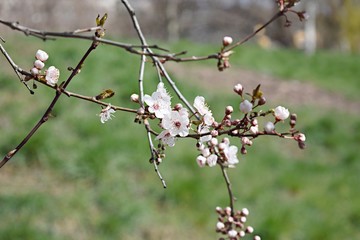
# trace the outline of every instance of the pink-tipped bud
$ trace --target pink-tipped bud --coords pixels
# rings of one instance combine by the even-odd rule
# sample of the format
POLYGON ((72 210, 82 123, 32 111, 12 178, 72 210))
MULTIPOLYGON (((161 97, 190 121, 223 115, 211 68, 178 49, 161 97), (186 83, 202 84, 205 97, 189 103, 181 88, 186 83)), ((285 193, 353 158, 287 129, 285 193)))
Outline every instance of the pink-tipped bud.
POLYGON ((256 236, 255 235, 253 239, 256 240, 261 240, 261 237, 257 235, 256 236))
POLYGON ((254 232, 254 228, 250 226, 249 225, 246 229, 246 233, 250 233, 250 234, 254 232))
POLYGON ((179 111, 183 108, 182 104, 178 103, 176 105, 175 103, 174 109, 175 111, 179 111))
POLYGON ((34 65, 34 67, 40 70, 44 68, 45 64, 41 61, 39 60, 35 60, 34 65))
POLYGON ((227 115, 231 115, 229 114, 233 113, 233 107, 231 106, 227 106, 225 109, 225 114, 227 115))
POLYGON ((211 130, 211 135, 213 138, 218 136, 218 131, 216 130, 211 130))
POLYGON ((243 208, 241 211, 241 214, 244 216, 248 216, 249 214, 249 210, 247 208, 243 208))
POLYGON ((262 96, 259 100, 258 103, 258 105, 262 105, 266 104, 266 98, 262 96))
POLYGON ((231 44, 232 44, 233 40, 232 37, 228 36, 225 36, 223 39, 223 46, 225 47, 231 44))
POLYGON ((130 97, 131 101, 137 103, 139 103, 139 95, 137 94, 132 94, 130 97))
POLYGON ((237 94, 242 95, 243 90, 243 86, 239 83, 235 85, 233 89, 237 94))

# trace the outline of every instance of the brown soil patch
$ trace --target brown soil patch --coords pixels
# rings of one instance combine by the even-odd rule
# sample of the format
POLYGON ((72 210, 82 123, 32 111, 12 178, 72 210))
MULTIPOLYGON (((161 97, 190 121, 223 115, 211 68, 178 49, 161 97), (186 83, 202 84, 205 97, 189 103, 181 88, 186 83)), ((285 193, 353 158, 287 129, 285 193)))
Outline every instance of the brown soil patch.
POLYGON ((297 80, 284 80, 261 73, 249 70, 234 68, 227 69, 223 72, 219 72, 216 68, 212 68, 204 66, 192 66, 186 64, 168 64, 167 69, 177 77, 198 85, 210 90, 216 90, 220 92, 229 92, 235 84, 240 83, 244 86, 246 92, 250 92, 259 84, 261 84, 261 88, 264 93, 266 98, 272 102, 284 105, 317 107, 322 109, 337 110, 348 113, 356 114, 360 114, 360 101, 349 100, 340 94, 322 89, 308 82, 301 82, 297 80))

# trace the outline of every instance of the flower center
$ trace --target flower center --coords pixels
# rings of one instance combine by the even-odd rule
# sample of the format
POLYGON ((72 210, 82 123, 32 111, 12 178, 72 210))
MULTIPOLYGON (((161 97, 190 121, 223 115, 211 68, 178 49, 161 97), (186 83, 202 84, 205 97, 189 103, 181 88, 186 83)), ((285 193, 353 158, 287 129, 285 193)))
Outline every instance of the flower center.
POLYGON ((177 121, 175 122, 174 123, 175 127, 180 128, 181 126, 181 122, 177 121))

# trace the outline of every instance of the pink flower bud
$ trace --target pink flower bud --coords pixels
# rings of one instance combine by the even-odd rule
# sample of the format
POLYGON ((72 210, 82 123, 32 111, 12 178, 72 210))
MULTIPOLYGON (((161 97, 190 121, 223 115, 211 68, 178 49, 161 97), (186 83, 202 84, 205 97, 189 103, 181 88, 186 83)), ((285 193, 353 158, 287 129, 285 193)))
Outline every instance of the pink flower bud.
POLYGON ((216 130, 211 130, 211 136, 213 137, 217 137, 218 135, 218 131, 216 130))
POLYGON ((44 62, 47 60, 49 56, 48 55, 45 51, 39 49, 36 53, 35 57, 37 57, 35 58, 41 61, 44 62))
POLYGON ((301 133, 299 134, 298 135, 298 140, 302 142, 305 142, 306 141, 306 137, 305 134, 301 133))
POLYGON ((249 225, 246 229, 246 232, 251 234, 252 233, 254 232, 254 228, 250 226, 249 225))
POLYGON ((247 208, 243 208, 241 211, 241 214, 244 216, 248 216, 249 214, 249 210, 247 208))
POLYGON ((235 85, 233 89, 234 91, 240 95, 242 95, 243 90, 243 86, 239 83, 235 85))
POLYGON ((227 106, 225 109, 225 114, 227 115, 231 115, 229 114, 233 113, 233 107, 231 106, 227 106))
POLYGON ((228 36, 225 36, 223 39, 223 46, 225 47, 231 44, 232 44, 233 40, 232 37, 228 36))

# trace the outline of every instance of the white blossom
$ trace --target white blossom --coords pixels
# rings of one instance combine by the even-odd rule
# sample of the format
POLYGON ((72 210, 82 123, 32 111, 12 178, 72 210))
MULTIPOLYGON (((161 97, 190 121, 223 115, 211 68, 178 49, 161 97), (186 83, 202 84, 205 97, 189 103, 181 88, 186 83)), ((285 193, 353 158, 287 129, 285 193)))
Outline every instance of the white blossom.
POLYGON ((47 82, 47 84, 52 85, 50 86, 55 86, 55 85, 58 81, 60 73, 58 69, 53 66, 52 66, 47 69, 45 78, 47 82))
POLYGON ((213 116, 212 115, 211 111, 208 112, 208 113, 203 116, 203 120, 205 124, 205 125, 210 126, 214 123, 215 120, 213 116))
POLYGON ((163 144, 165 144, 169 146, 169 147, 173 147, 175 144, 175 137, 170 134, 169 130, 163 130, 156 138, 156 140, 161 140, 163 144))
POLYGON ((247 100, 245 100, 240 103, 240 107, 239 107, 241 112, 245 113, 245 114, 250 112, 252 110, 253 104, 247 100))
POLYGON ((279 106, 275 108, 274 111, 275 118, 278 120, 284 120, 288 118, 290 114, 288 109, 285 108, 281 106, 279 106))
POLYGON ((196 109, 199 114, 203 117, 203 121, 205 125, 210 126, 214 123, 215 120, 214 119, 211 112, 205 102, 205 98, 201 96, 197 96, 194 100, 194 104, 193 105, 196 109))
POLYGON ((205 103, 205 98, 201 96, 197 96, 194 101, 194 102, 193 106, 197 109, 198 113, 203 116, 204 115, 209 112, 209 110, 205 103))
POLYGON ((162 127, 165 129, 169 130, 169 132, 172 136, 181 135, 179 136, 184 137, 189 134, 189 130, 188 126, 190 121, 189 119, 188 112, 186 108, 183 108, 179 111, 173 111, 172 110, 170 114, 165 115, 162 121, 162 127))
POLYGON ((205 136, 200 137, 200 141, 201 143, 210 141, 212 138, 211 134, 210 134, 210 130, 208 126, 199 126, 198 129, 198 133, 200 134, 204 134, 209 133, 208 135, 203 135, 205 136))
POLYGON ((251 126, 250 128, 250 132, 253 134, 257 134, 259 131, 258 125, 254 125, 256 126, 251 126))
POLYGON ((111 105, 110 103, 107 107, 101 110, 100 115, 99 113, 101 123, 104 123, 112 118, 110 117, 113 117, 113 113, 115 113, 115 111, 111 106, 111 105))
POLYGON ((236 165, 239 161, 237 157, 238 147, 233 145, 231 145, 231 147, 229 142, 225 142, 224 145, 224 151, 223 149, 226 158, 227 164, 230 167, 235 167, 235 163, 236 165))
POLYGON ((156 91, 150 96, 146 94, 144 96, 144 101, 149 107, 148 109, 150 113, 154 113, 157 118, 164 118, 164 116, 170 114, 171 110, 171 98, 164 87, 164 83, 160 82, 157 87, 157 91, 156 91))
POLYGON ((206 158, 206 161, 209 167, 213 167, 216 166, 217 162, 218 156, 214 154, 212 154, 206 158))
POLYGON ((36 53, 35 55, 36 59, 41 60, 39 61, 45 62, 48 58, 49 57, 47 53, 44 51, 39 49, 36 53))
POLYGON ((206 160, 207 160, 204 156, 200 155, 196 158, 197 164, 198 162, 199 167, 204 167, 206 164, 206 160))
POLYGON ((211 156, 210 155, 211 153, 209 148, 205 148, 201 150, 202 155, 205 157, 211 156))

